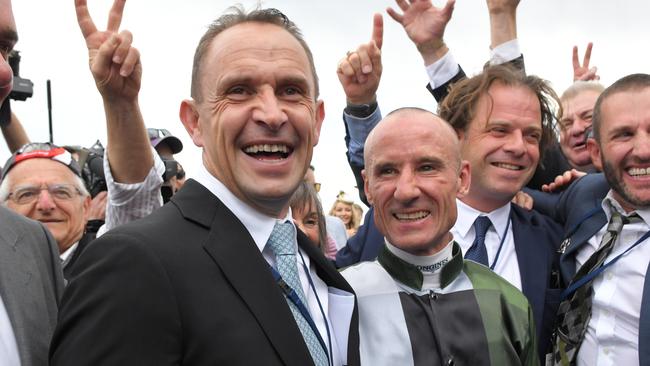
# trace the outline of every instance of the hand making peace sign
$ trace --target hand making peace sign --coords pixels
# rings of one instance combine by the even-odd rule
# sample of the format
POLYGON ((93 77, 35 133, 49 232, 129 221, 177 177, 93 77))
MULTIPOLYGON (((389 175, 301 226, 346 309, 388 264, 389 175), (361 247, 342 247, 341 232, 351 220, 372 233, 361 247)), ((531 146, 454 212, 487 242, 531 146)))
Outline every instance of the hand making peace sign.
POLYGON ((99 31, 95 25, 88 10, 87 0, 75 0, 76 12, 78 23, 86 42, 89 54, 89 65, 99 91, 104 98, 110 98, 133 99, 137 98, 141 83, 142 70, 139 51, 132 46, 132 34, 127 30, 119 31, 126 0, 115 0, 109 13, 107 26, 105 31, 99 31))

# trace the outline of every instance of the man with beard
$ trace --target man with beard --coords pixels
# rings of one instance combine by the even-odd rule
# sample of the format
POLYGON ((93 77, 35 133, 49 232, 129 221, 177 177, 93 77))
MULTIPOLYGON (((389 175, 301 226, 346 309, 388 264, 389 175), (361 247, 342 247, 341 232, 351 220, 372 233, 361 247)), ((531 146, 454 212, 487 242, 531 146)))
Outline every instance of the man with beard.
POLYGON ((596 102, 593 118, 594 139, 588 139, 587 146, 594 166, 605 174, 590 174, 578 180, 559 196, 553 213, 558 220, 565 223, 565 239, 560 247, 562 275, 569 287, 563 292, 558 315, 553 357, 554 364, 569 365, 619 364, 626 365, 638 364, 647 365, 650 361, 650 282, 645 280, 649 272, 650 248, 646 240, 650 233, 650 116, 650 74, 633 74, 620 79, 605 90, 596 102))

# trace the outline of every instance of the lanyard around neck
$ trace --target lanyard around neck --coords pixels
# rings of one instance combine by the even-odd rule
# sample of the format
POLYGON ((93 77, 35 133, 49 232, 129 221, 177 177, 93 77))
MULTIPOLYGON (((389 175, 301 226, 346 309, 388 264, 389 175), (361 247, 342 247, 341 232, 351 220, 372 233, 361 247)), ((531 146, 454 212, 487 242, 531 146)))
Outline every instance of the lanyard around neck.
POLYGON ((510 218, 508 218, 506 227, 501 237, 502 237, 497 251, 493 262, 490 266, 490 270, 494 271, 495 266, 498 260, 504 243, 508 233, 508 231, 510 224, 510 218))
POLYGON ((561 301, 566 299, 574 293, 577 289, 593 280, 597 276, 604 271, 609 267, 615 263, 631 250, 646 240, 650 235, 650 231, 647 231, 645 234, 623 252, 608 262, 603 264, 597 268, 593 270, 586 275, 581 278, 577 281, 573 283, 562 292, 561 297, 561 301))

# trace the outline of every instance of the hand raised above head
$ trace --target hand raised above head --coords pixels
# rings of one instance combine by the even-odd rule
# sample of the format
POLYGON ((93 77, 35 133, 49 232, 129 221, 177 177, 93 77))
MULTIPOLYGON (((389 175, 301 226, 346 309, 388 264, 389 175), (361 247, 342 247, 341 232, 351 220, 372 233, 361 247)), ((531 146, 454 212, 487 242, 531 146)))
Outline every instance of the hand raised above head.
POLYGON ((132 35, 128 30, 119 31, 126 0, 115 0, 109 12, 106 30, 102 31, 98 30, 90 15, 87 4, 87 0, 75 0, 76 13, 79 26, 85 39, 89 54, 89 65, 98 89, 103 97, 133 99, 137 97, 140 87, 142 70, 139 51, 132 46, 132 35))
POLYGON ((354 51, 348 52, 346 56, 339 61, 337 69, 337 75, 346 95, 347 103, 356 104, 368 104, 373 102, 376 98, 376 94, 382 74, 381 49, 383 42, 383 17, 379 14, 375 14, 373 18, 373 28, 371 41, 361 45, 354 51))
POLYGON ((573 54, 572 61, 574 74, 573 81, 587 81, 598 80, 601 78, 597 74, 597 67, 588 68, 590 61, 593 44, 592 42, 589 42, 584 56, 582 66, 579 61, 578 51, 578 47, 576 46, 573 47, 573 54))
POLYGON ((418 48, 421 52, 423 48, 438 48, 444 45, 443 38, 446 26, 451 18, 454 8, 455 0, 448 0, 444 7, 440 8, 435 7, 430 0, 396 0, 397 4, 403 13, 401 15, 395 10, 390 7, 386 9, 391 18, 402 25, 408 36, 418 48))

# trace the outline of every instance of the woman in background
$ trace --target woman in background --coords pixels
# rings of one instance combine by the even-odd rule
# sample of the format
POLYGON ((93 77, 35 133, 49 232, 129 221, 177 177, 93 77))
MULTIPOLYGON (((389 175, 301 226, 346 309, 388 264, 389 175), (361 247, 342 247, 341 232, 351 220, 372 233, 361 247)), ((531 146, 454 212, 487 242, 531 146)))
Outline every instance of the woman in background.
POLYGON ((335 241, 327 235, 324 214, 317 194, 311 184, 303 181, 298 187, 290 200, 290 205, 294 222, 299 229, 304 232, 309 239, 322 250, 326 257, 334 260, 337 250, 335 241))
POLYGON ((354 202, 351 200, 346 198, 345 193, 346 192, 340 191, 335 202, 330 210, 329 215, 339 217, 343 222, 345 224, 347 236, 348 238, 356 234, 358 228, 360 224, 360 217, 357 217, 357 213, 353 209, 354 202))

